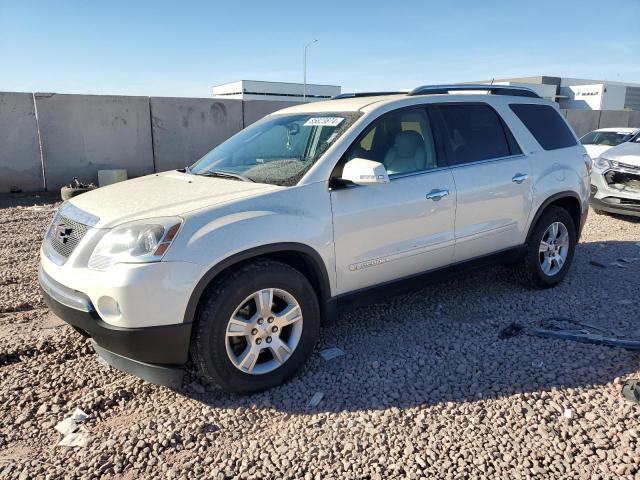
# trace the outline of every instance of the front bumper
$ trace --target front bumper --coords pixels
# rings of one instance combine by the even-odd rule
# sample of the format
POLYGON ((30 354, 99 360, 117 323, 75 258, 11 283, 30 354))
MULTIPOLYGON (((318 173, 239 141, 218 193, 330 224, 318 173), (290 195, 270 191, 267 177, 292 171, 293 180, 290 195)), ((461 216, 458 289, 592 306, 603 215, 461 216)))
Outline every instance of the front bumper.
MULTIPOLYGON (((590 204, 594 209, 622 215, 636 216, 640 217, 640 200, 638 200, 638 204, 618 203, 610 203, 612 197, 605 197, 604 200, 592 195, 590 199, 590 204), (609 202, 606 200, 609 199, 609 202)), ((615 200, 617 197, 613 197, 615 200)))
POLYGON ((184 372, 184 366, 187 362, 192 323, 185 323, 137 328, 127 328, 114 326, 103 321, 86 295, 68 288, 55 281, 40 267, 39 278, 42 294, 51 311, 82 334, 91 338, 98 354, 113 366, 123 371, 133 374, 151 382, 177 388, 181 385, 184 372))
MULTIPOLYGON (((640 191, 633 188, 620 188, 607 182, 606 174, 616 173, 616 169, 610 169, 603 172, 596 170, 593 171, 591 177, 591 188, 590 203, 594 209, 623 215, 640 216, 640 191)), ((627 172, 623 168, 622 172, 627 172)))

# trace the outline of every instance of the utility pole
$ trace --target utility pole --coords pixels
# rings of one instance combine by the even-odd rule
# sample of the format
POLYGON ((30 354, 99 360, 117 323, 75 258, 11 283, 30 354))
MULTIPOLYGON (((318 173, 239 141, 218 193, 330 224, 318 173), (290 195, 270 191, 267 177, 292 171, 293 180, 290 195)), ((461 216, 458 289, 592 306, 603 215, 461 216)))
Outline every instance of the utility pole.
POLYGON ((306 102, 306 96, 307 74, 307 51, 308 47, 317 42, 319 41, 317 39, 313 39, 312 41, 308 43, 304 46, 303 69, 303 78, 304 76, 303 85, 303 102, 306 102))

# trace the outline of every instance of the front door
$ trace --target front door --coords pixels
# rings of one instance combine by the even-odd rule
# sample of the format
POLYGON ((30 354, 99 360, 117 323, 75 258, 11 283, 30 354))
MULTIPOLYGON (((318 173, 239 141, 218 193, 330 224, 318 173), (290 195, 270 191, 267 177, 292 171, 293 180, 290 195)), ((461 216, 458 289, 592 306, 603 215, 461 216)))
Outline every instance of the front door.
POLYGON ((385 185, 353 186, 332 190, 331 195, 333 218, 338 294, 343 293, 401 278, 450 264, 453 256, 456 191, 452 173, 436 150, 429 119, 424 108, 413 108, 388 113, 374 122, 345 154, 344 161, 355 158, 363 158, 384 163, 391 181, 385 185))

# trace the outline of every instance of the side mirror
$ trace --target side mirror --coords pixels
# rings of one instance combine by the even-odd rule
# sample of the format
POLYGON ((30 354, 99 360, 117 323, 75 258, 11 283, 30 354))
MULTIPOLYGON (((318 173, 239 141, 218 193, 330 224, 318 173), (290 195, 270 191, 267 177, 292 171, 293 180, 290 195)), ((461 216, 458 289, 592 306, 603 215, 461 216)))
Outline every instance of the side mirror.
POLYGON ((389 183, 389 178, 386 170, 383 164, 371 160, 356 158, 349 161, 344 165, 341 179, 359 185, 373 185, 389 183))

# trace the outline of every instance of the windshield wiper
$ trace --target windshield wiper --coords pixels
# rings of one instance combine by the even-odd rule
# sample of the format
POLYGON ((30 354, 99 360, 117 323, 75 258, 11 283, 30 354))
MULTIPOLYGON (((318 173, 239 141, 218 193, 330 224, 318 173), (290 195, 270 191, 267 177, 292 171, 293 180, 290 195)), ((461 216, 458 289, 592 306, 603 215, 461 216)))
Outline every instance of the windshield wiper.
POLYGON ((209 177, 214 177, 234 179, 243 181, 255 183, 255 181, 247 177, 234 173, 222 171, 208 171, 203 173, 197 173, 196 175, 204 176, 209 177))

